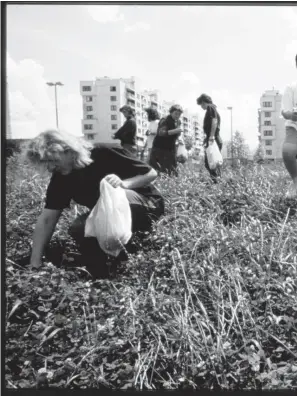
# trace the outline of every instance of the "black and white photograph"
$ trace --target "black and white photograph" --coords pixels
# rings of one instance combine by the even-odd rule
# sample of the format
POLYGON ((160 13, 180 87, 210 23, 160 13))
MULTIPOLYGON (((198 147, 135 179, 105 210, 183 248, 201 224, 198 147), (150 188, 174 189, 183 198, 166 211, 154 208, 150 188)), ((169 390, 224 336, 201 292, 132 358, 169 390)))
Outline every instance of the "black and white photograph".
POLYGON ((163 391, 167 390, 260 391, 297 390, 297 5, 293 2, 37 2, 11 2, 1 2, 2 34, 2 155, 4 168, 3 311, 3 387, 7 390, 90 390, 163 391))

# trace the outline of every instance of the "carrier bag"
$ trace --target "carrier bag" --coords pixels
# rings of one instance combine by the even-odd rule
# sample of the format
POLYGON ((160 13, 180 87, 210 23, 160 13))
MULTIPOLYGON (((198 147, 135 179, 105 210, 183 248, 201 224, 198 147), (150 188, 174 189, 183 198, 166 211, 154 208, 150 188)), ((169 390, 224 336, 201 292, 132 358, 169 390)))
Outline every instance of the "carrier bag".
POLYGON ((177 160, 178 162, 185 163, 187 161, 188 157, 188 153, 186 149, 184 144, 183 143, 179 143, 176 154, 177 160))
POLYGON ((223 164, 223 158, 221 153, 216 142, 214 141, 213 143, 209 143, 209 144, 206 150, 207 159, 208 161, 209 167, 211 170, 215 169, 223 164))
POLYGON ((100 184, 100 196, 96 204, 87 219, 85 227, 85 237, 96 237, 101 248, 104 252, 115 257, 118 256, 124 245, 126 245, 132 236, 132 221, 130 205, 124 190, 120 187, 115 188, 103 178, 100 184))

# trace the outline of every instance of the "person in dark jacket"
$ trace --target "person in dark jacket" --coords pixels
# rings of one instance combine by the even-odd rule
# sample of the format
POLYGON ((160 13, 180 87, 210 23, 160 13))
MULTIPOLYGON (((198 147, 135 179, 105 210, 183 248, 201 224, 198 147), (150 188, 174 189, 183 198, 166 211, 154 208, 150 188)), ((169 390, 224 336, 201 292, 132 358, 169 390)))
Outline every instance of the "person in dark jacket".
POLYGON ((137 127, 135 119, 135 113, 131 106, 126 105, 122 107, 121 106, 120 110, 126 119, 125 123, 122 126, 113 136, 113 139, 117 139, 120 140, 122 147, 123 147, 132 154, 133 157, 137 157, 137 150, 136 139, 137 127))
MULTIPOLYGON (((203 94, 197 98, 197 104, 201 106, 202 109, 206 111, 204 119, 203 127, 205 135, 204 144, 205 150, 211 144, 215 141, 217 144, 221 152, 223 144, 220 135, 220 125, 221 119, 216 106, 212 101, 211 97, 206 94, 203 94)), ((221 170, 219 166, 215 169, 210 169, 206 153, 205 154, 205 168, 209 171, 212 181, 217 184, 217 180, 221 175, 221 170)))
POLYGON ((52 175, 45 194, 45 204, 35 227, 30 263, 31 267, 37 269, 42 266, 43 253, 54 232, 57 223, 64 209, 69 208, 72 201, 87 208, 88 212, 77 217, 73 222, 69 230, 70 236, 75 240, 82 255, 84 264, 94 277, 106 276, 108 257, 100 247, 96 238, 84 236, 85 223, 89 214, 94 207, 100 195, 100 183, 103 178, 114 187, 120 187, 124 189, 130 205, 132 220, 132 232, 149 231, 154 221, 164 214, 164 200, 159 191, 151 184, 157 177, 157 172, 147 164, 131 157, 125 148, 113 143, 91 145, 89 142, 61 131, 50 130, 42 133, 30 141, 27 151, 27 156, 30 161, 39 168, 45 167, 52 175))
POLYGON ((157 132, 153 142, 150 156, 149 163, 154 169, 168 174, 177 176, 176 142, 179 137, 183 131, 181 127, 181 123, 180 118, 183 111, 182 107, 178 105, 174 105, 169 109, 169 114, 166 118, 162 118, 159 122, 157 132))

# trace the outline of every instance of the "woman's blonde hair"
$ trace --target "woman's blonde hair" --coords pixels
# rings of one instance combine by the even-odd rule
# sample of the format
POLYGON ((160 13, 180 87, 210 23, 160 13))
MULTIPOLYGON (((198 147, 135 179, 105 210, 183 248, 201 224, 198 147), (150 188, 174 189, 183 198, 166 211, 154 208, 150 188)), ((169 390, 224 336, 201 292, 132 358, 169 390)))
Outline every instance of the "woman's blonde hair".
POLYGON ((65 132, 54 130, 46 130, 30 141, 27 146, 26 155, 31 162, 36 165, 40 165, 45 162, 50 156, 51 151, 56 150, 65 152, 70 150, 73 154, 73 168, 78 169, 88 165, 94 161, 91 158, 91 150, 94 146, 92 144, 84 140, 84 138, 71 135, 65 132))

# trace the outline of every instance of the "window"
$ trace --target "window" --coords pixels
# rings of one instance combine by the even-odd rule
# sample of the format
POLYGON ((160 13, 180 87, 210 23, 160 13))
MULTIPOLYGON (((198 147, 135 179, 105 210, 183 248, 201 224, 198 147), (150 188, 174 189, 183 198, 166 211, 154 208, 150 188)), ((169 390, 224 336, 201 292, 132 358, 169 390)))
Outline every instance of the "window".
POLYGON ((264 125, 266 126, 271 125, 271 121, 264 121, 264 125))
POLYGON ((116 86, 110 86, 110 90, 111 92, 115 92, 116 90, 116 86))
POLYGON ((272 150, 266 150, 266 154, 268 155, 272 155, 272 150))
POLYGON ((264 130, 264 136, 272 136, 273 134, 272 135, 272 130, 264 130))
POLYGON ((263 102, 263 107, 272 107, 272 102, 263 102))
POLYGON ((85 91, 83 92, 87 91, 91 91, 91 86, 83 86, 82 89, 82 91, 85 91))
POLYGON ((110 99, 112 101, 116 101, 117 99, 117 97, 115 96, 111 96, 110 99))
POLYGON ((93 129, 93 125, 91 124, 85 124, 84 127, 85 130, 92 130, 93 129))
POLYGON ((267 117, 271 117, 271 112, 264 112, 264 116, 267 117))
POLYGON ((88 115, 87 114, 86 119, 93 119, 93 115, 88 115))
POLYGON ((118 128, 117 125, 118 124, 112 124, 112 130, 116 130, 118 128))
POLYGON ((272 140, 266 140, 265 145, 268 146, 272 146, 272 140))
POLYGON ((115 105, 111 105, 111 111, 116 111, 117 110, 117 106, 115 105))
POLYGON ((111 115, 111 120, 117 120, 117 115, 111 115))
POLYGON ((87 134, 86 137, 87 140, 94 140, 95 136, 95 134, 87 134))
POLYGON ((86 110, 89 111, 93 111, 93 106, 86 106, 86 110))
POLYGON ((88 102, 92 102, 93 100, 92 96, 86 96, 86 101, 88 102))
POLYGON ((138 93, 137 95, 137 99, 140 99, 140 95, 138 93))

